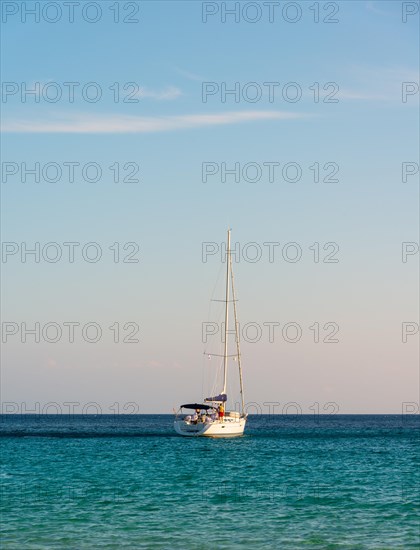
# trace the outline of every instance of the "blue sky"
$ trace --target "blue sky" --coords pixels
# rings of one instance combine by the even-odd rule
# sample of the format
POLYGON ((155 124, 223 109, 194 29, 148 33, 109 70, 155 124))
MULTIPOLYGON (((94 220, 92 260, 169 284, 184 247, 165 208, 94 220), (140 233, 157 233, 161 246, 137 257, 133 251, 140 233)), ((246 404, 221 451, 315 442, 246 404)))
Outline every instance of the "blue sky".
MULTIPOLYGON (((297 3, 303 13, 299 22, 288 23, 278 10, 273 24, 264 16, 257 23, 223 21, 220 12, 202 21, 203 2, 119 2, 124 14, 137 4, 139 23, 113 23, 112 2, 101 2, 102 18, 96 23, 85 22, 76 9, 74 22, 22 22, 21 13, 9 16, 2 26, 2 80, 19 91, 3 97, 2 161, 18 164, 19 172, 2 183, 3 208, 2 241, 20 243, 98 242, 105 253, 99 262, 22 262, 16 254, 3 263, 3 320, 10 322, 98 322, 106 334, 100 342, 21 343, 19 334, 10 338, 4 348, 2 400, 9 402, 98 402, 105 409, 114 402, 137 402, 141 412, 170 412, 180 401, 202 397, 202 355, 201 328, 219 268, 220 256, 202 263, 202 242, 223 242, 228 224, 233 228, 233 240, 240 243, 297 242, 303 251, 301 262, 290 263, 279 258, 271 264, 265 254, 257 264, 242 260, 235 266, 242 322, 298 322, 305 330, 301 341, 291 345, 280 338, 271 344, 264 336, 258 344, 242 343, 248 402, 299 402, 306 413, 313 403, 337 402, 341 412, 400 412, 402 402, 419 402, 418 334, 401 343, 401 322, 418 322, 418 254, 401 263, 401 242, 419 242, 418 175, 401 182, 401 162, 419 163, 418 92, 401 101, 402 82, 419 83, 419 14, 402 19, 403 2, 338 1, 338 23, 315 23, 310 1, 297 3), (85 182, 78 171, 74 182, 20 181, 22 163, 99 163, 104 175, 97 183, 85 182), (202 183, 202 162, 239 164, 276 162, 281 166, 274 181, 246 182, 222 181, 219 174, 202 183), (265 92, 257 103, 214 94, 202 102, 203 81, 230 88, 254 83, 265 92), (108 325, 135 321, 141 326, 139 344, 113 344, 108 325), (309 327, 316 322, 340 324, 340 343, 314 345, 309 327), (38 82, 41 90, 59 88, 64 94, 59 102, 21 100, 22 82, 29 88, 38 82), (138 242, 138 263, 114 263, 108 247, 115 243, 138 242), (140 183, 113 183, 109 165, 138 163, 140 183), (339 183, 314 183, 310 165, 334 162, 339 166, 339 183), (338 263, 315 263, 310 248, 315 243, 339 243, 338 263), (138 86, 137 103, 113 102, 115 87, 133 82, 138 86), (292 183, 281 178, 281 168, 292 161, 302 167, 302 180, 292 183), (79 91, 92 81, 104 94, 96 104, 84 100, 79 91), (303 93, 300 101, 285 102, 280 91, 293 81, 303 93), (338 86, 337 103, 323 103, 326 82, 338 86), (67 101, 65 82, 77 82, 74 103, 67 101), (274 101, 270 102, 265 82, 276 82, 274 101), (319 82, 322 100, 315 103, 312 86, 319 82)), ((326 3, 319 2, 321 18, 328 12, 326 3)))

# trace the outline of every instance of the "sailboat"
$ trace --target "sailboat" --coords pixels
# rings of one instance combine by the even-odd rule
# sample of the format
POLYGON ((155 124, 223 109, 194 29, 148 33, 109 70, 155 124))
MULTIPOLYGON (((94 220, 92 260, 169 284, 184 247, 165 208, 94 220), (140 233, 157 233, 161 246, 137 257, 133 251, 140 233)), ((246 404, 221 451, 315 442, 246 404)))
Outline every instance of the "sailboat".
POLYGON ((230 244, 231 238, 231 230, 229 229, 227 235, 226 280, 225 309, 224 338, 223 369, 223 385, 219 394, 203 399, 204 403, 193 402, 181 405, 175 417, 174 428, 179 435, 192 437, 196 436, 215 437, 233 437, 243 435, 247 418, 245 411, 240 346, 238 330, 236 303, 230 244), (241 400, 241 411, 229 411, 225 410, 227 399, 228 366, 230 357, 237 361, 239 369, 239 381, 241 400), (236 343, 236 354, 228 355, 228 335, 229 305, 231 301, 233 305, 236 343), (230 300, 230 291, 232 291, 232 300, 230 300), (189 411, 193 411, 190 415, 189 411))

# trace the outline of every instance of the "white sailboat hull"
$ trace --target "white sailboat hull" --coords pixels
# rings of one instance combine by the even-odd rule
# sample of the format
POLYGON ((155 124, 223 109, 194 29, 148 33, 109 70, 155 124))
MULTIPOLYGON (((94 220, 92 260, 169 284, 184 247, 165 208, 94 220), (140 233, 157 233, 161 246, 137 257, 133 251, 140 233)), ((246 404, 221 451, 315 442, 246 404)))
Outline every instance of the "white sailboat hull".
POLYGON ((216 420, 210 423, 199 422, 195 423, 181 419, 176 419, 174 422, 175 431, 180 435, 190 437, 235 437, 243 435, 246 423, 246 417, 234 418, 225 417, 223 420, 216 420))

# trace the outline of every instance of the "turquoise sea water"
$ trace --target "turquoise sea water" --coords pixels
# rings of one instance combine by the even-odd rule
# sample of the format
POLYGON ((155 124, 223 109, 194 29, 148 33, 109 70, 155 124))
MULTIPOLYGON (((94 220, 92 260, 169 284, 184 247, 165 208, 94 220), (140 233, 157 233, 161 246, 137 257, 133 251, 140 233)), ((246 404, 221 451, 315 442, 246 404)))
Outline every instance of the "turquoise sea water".
POLYGON ((167 415, 99 416, 4 416, 1 421, 1 462, 2 548, 9 549, 209 549, 409 549, 419 548, 420 416, 250 416, 245 437, 233 439, 181 438, 172 431, 172 417, 167 415))

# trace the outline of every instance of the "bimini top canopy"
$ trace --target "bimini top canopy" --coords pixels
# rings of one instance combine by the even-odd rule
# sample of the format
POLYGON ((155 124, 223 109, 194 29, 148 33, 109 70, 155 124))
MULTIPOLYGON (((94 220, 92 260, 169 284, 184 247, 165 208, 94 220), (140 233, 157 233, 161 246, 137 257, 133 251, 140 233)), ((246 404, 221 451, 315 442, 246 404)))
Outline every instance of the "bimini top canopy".
POLYGON ((193 409, 208 410, 212 408, 211 406, 203 404, 194 403, 192 404, 185 404, 181 405, 181 408, 193 409))
POLYGON ((221 394, 213 397, 209 397, 205 399, 205 401, 210 402, 222 402, 222 403, 227 401, 227 395, 223 393, 221 394))

